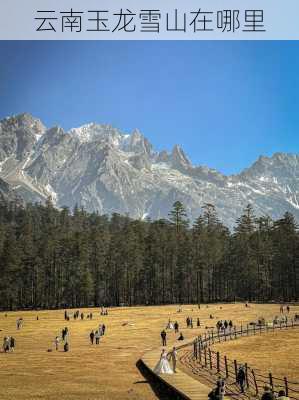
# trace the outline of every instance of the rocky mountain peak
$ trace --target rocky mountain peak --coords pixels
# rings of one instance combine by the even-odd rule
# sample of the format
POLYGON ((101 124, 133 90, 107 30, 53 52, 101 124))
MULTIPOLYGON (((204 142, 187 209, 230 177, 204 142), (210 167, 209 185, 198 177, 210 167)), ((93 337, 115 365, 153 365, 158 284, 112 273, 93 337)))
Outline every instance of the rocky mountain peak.
POLYGON ((193 166, 192 165, 190 161, 186 155, 183 150, 180 146, 176 144, 173 148, 172 152, 171 153, 171 159, 173 167, 179 169, 188 169, 193 166))
POLYGON ((39 144, 42 145, 49 145, 53 146, 58 144, 66 135, 66 132, 60 127, 58 125, 47 130, 43 136, 43 137, 39 144))
POLYGON ((18 131, 26 131, 30 134, 36 136, 40 136, 44 134, 46 130, 46 128, 40 119, 34 117, 28 113, 23 113, 21 114, 4 118, 0 123, 0 127, 4 130, 8 131, 11 133, 18 131))
POLYGON ((129 137, 128 140, 128 150, 133 152, 145 154, 150 155, 150 154, 152 150, 152 146, 150 142, 146 139, 138 129, 135 129, 129 137))
POLYGON ((27 113, 24 113, 19 115, 8 117, 0 121, 0 162, 10 157, 16 158, 17 160, 21 161, 31 152, 34 145, 44 134, 46 129, 40 120, 27 113))
POLYGON ((110 214, 114 212, 127 213, 133 218, 142 218, 146 215, 153 219, 166 217, 174 202, 178 200, 184 204, 191 220, 197 219, 204 203, 214 204, 222 221, 231 227, 246 205, 250 202, 254 207, 257 215, 268 215, 277 219, 286 211, 292 212, 299 222, 299 156, 295 154, 277 153, 270 157, 261 156, 253 165, 239 174, 226 176, 213 169, 202 166, 193 166, 187 156, 179 145, 175 145, 170 154, 166 151, 155 152, 150 143, 139 130, 135 130, 129 135, 109 125, 87 124, 66 132, 61 127, 54 127, 47 130, 41 122, 28 113, 3 119, 0 123, 0 180, 0 192, 6 196, 12 193, 20 196, 26 201, 45 201, 50 194, 58 207, 67 206, 71 208, 76 204, 83 207, 87 210, 110 214))
POLYGON ((167 163, 169 161, 170 157, 167 151, 163 150, 162 151, 158 153, 157 158, 157 162, 159 163, 163 162, 161 163, 167 163))
POLYGON ((282 176, 284 180, 287 177, 294 177, 299 178, 299 156, 295 154, 281 153, 274 153, 272 157, 261 156, 254 162, 252 166, 244 170, 240 175, 244 178, 256 179, 265 180, 273 179, 274 178, 279 180, 282 176))

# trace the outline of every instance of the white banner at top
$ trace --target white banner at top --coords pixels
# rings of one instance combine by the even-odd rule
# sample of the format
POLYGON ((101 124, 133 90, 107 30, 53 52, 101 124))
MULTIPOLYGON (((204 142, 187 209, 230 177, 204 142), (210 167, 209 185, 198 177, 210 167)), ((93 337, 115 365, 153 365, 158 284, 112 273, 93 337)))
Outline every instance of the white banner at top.
POLYGON ((158 1, 152 0, 45 0, 0 0, 0 40, 299 40, 299 0, 163 0, 158 1))

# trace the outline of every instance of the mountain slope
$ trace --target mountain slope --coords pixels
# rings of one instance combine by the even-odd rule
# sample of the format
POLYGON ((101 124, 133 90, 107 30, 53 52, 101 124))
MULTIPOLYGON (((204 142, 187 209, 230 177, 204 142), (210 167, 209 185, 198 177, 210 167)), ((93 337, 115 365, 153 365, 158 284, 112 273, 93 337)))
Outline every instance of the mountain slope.
POLYGON ((299 222, 299 159, 298 155, 278 153, 270 157, 261 157, 249 168, 238 175, 226 176, 213 169, 201 166, 193 166, 183 150, 176 144, 170 153, 155 151, 147 139, 137 130, 128 135, 108 125, 89 124, 65 132, 61 127, 46 128, 41 121, 28 114, 21 114, 0 121, 0 177, 16 193, 26 201, 44 201, 49 195, 58 207, 66 206, 73 207, 77 204, 84 207, 89 211, 97 211, 101 213, 127 213, 134 218, 157 218, 166 217, 174 201, 181 200, 185 206, 192 221, 200 214, 200 207, 206 202, 214 204, 222 221, 231 227, 246 205, 252 203, 258 215, 266 214, 278 219, 286 210, 292 212, 299 222))

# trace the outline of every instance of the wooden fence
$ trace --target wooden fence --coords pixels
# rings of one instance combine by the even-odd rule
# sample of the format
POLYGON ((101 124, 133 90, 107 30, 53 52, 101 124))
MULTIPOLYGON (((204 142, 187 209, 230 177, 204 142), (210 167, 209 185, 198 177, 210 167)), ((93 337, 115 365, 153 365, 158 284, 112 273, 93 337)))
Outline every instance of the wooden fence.
POLYGON ((241 326, 238 330, 236 327, 222 331, 212 330, 198 337, 193 343, 179 347, 181 349, 193 346, 192 350, 186 350, 180 361, 191 369, 193 373, 200 374, 203 368, 216 377, 221 376, 226 379, 227 386, 236 389, 237 374, 240 365, 243 365, 246 377, 245 386, 247 395, 259 396, 263 391, 263 387, 266 385, 270 386, 273 392, 276 393, 280 390, 284 390, 291 399, 299 400, 299 382, 289 381, 286 376, 282 378, 274 377, 270 372, 266 374, 256 369, 250 368, 248 364, 240 363, 236 360, 229 360, 226 356, 212 350, 211 347, 214 344, 249 336, 258 335, 279 330, 295 328, 299 327, 299 323, 292 320, 288 322, 276 324, 272 326, 262 325, 252 325, 241 326))

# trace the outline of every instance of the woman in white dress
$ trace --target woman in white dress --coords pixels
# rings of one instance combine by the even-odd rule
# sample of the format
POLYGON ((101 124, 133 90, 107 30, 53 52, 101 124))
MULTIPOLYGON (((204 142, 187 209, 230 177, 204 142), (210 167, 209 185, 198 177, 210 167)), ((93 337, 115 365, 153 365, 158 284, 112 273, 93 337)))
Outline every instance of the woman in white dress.
POLYGON ((165 349, 163 349, 161 354, 160 359, 156 366, 155 365, 154 372, 157 374, 173 374, 173 370, 171 368, 169 363, 167 359, 167 353, 165 349))
POLYGON ((170 329, 173 330, 174 329, 174 325, 173 324, 170 320, 170 318, 166 327, 166 329, 170 329))

